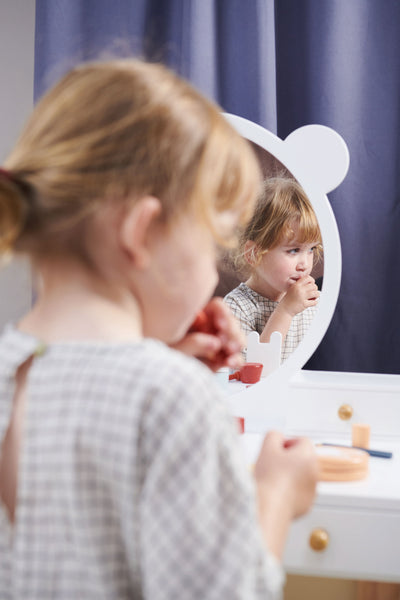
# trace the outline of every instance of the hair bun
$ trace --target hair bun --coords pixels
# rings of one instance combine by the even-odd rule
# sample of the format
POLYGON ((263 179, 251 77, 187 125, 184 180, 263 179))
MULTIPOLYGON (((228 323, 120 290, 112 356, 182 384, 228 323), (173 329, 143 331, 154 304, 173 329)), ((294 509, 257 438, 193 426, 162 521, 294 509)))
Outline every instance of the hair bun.
POLYGON ((0 167, 0 254, 4 253, 8 251, 12 251, 15 243, 23 229, 28 215, 29 209, 30 185, 22 181, 10 171, 0 167))

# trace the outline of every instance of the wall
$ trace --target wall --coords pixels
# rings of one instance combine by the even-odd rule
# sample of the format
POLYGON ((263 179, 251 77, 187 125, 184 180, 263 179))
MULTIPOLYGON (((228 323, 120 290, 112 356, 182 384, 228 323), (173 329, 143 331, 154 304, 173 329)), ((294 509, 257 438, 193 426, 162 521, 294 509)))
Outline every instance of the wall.
MULTIPOLYGON (((0 68, 1 78, 0 107, 0 165, 5 159, 33 105, 34 42, 35 26, 35 0, 0 0, 0 68)), ((0 269, 0 330, 7 321, 16 319, 24 313, 31 303, 31 275, 26 261, 18 259, 0 269)))

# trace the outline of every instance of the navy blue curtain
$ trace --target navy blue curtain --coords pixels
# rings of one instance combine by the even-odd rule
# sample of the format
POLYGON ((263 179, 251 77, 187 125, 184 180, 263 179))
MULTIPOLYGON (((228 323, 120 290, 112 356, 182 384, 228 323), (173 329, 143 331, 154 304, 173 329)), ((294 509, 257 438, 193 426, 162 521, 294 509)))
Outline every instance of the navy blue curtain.
POLYGON ((36 99, 65 70, 76 62, 101 55, 132 54, 164 62, 192 81, 202 91, 219 102, 223 109, 259 123, 284 138, 293 130, 305 124, 320 123, 336 129, 348 143, 351 159, 350 170, 343 184, 329 196, 338 224, 343 252, 343 276, 337 308, 324 340, 305 367, 326 370, 389 373, 400 373, 400 249, 399 144, 400 112, 400 4, 397 0, 173 0, 36 0, 35 95, 36 99))

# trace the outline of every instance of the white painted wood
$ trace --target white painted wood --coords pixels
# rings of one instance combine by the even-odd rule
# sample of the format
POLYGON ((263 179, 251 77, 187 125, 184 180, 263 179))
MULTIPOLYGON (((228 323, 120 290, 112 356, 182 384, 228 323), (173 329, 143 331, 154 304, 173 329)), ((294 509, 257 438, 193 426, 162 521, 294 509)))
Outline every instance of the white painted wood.
POLYGON ((321 372, 302 370, 293 377, 289 385, 286 419, 286 431, 291 434, 306 434, 313 437, 331 434, 344 436, 350 444, 352 424, 357 423, 366 423, 370 425, 372 438, 400 440, 400 376, 385 374, 321 372), (349 420, 341 420, 338 415, 338 410, 344 403, 352 407, 354 413, 349 420))
POLYGON ((264 364, 261 377, 265 377, 280 367, 281 359, 282 336, 280 332, 276 331, 271 334, 269 343, 259 342, 259 334, 253 330, 247 337, 247 341, 246 362, 256 362, 264 364))
POLYGON ((300 519, 292 525, 284 557, 284 564, 288 573, 295 574, 377 581, 400 582, 400 568, 399 564, 400 548, 400 511, 383 511, 379 508, 370 510, 364 509, 360 510, 357 506, 349 507, 345 510, 330 508, 324 508, 316 506, 310 514, 300 519), (329 536, 329 544, 325 550, 317 552, 309 547, 309 537, 314 528, 324 528, 329 536))

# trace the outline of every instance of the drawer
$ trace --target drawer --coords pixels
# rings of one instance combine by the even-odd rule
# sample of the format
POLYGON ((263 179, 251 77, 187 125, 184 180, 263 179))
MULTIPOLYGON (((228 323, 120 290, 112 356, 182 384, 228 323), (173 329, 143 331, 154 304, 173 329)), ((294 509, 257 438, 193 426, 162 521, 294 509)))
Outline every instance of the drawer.
POLYGON ((367 423, 371 425, 371 435, 393 439, 399 438, 398 424, 400 420, 400 376, 394 375, 383 375, 348 373, 337 373, 302 371, 292 379, 289 384, 286 428, 292 432, 300 432, 306 435, 332 433, 339 434, 351 439, 351 429, 353 423, 367 423), (347 415, 341 408, 348 408, 347 415))
POLYGON ((292 524, 284 557, 284 565, 287 573, 316 576, 400 582, 400 512, 395 511, 361 510, 353 507, 337 509, 333 508, 322 508, 315 505, 312 511, 292 524), (310 536, 314 530, 322 530, 326 532, 328 539, 326 548, 317 552, 310 547, 310 536))

